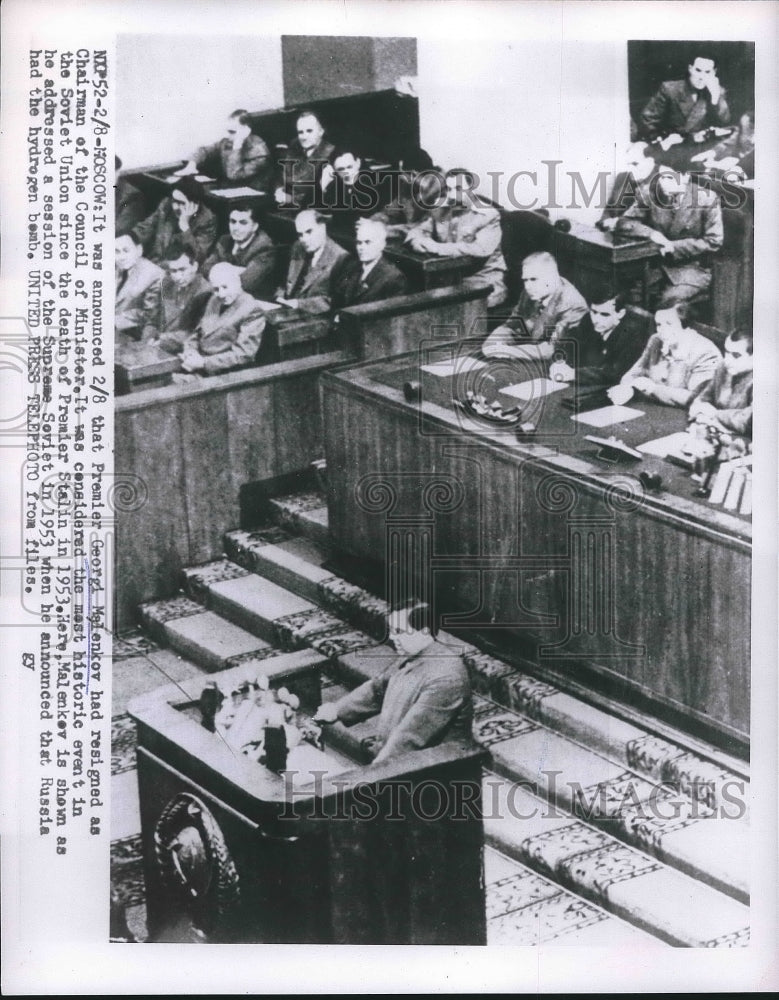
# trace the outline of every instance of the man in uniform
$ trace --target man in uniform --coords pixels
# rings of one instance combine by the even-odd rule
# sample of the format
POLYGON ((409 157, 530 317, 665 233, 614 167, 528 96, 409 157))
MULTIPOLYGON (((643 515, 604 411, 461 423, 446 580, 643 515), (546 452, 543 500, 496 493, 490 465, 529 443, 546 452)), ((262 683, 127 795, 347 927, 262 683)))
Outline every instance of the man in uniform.
POLYGON ((470 283, 491 288, 486 307, 492 308, 505 302, 507 295, 505 280, 506 265, 501 250, 502 233, 499 212, 472 191, 475 181, 473 174, 463 168, 453 168, 445 174, 444 204, 434 208, 423 222, 409 232, 406 241, 415 251, 445 257, 468 256, 479 258, 483 263, 477 273, 470 279, 470 283))
POLYGON ((655 315, 656 332, 649 340, 641 356, 635 364, 607 394, 615 405, 624 405, 636 394, 668 406, 687 407, 698 390, 711 380, 722 357, 716 346, 708 339, 686 325, 687 307, 685 303, 680 303, 658 310, 655 315))
POLYGON ((656 308, 664 308, 675 303, 689 301, 709 288, 712 280, 710 256, 722 247, 724 235, 721 204, 715 193, 693 184, 689 173, 681 173, 662 165, 653 181, 636 191, 636 200, 618 221, 615 231, 651 239, 659 246, 663 261, 650 280, 655 289, 656 308))
POLYGON ((697 56, 688 67, 688 77, 683 80, 665 81, 646 105, 641 115, 641 123, 645 137, 652 141, 659 138, 664 149, 681 142, 685 137, 703 138, 702 134, 708 127, 728 125, 730 121, 730 112, 725 91, 719 82, 717 65, 715 59, 705 56, 697 56))

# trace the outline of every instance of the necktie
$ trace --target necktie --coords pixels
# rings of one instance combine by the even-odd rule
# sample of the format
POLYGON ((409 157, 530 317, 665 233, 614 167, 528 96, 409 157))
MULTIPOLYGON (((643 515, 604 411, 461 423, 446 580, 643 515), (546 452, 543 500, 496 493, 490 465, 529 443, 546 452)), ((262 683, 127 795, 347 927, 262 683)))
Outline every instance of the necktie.
POLYGON ((117 297, 127 281, 129 271, 125 270, 120 272, 120 276, 117 282, 116 287, 116 293, 117 297))
POLYGON ((297 297, 302 289, 311 267, 314 255, 306 253, 303 265, 288 295, 289 299, 297 297))

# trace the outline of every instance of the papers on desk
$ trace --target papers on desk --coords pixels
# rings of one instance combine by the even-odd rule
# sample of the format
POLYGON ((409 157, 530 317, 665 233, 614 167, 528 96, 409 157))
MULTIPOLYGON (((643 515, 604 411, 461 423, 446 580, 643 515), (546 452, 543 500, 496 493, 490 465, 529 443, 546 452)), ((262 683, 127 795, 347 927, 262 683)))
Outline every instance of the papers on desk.
POLYGON ((611 405, 571 416, 572 420, 596 427, 604 427, 634 419, 643 416, 645 412, 634 408, 623 406, 611 405))
POLYGON ((463 356, 421 366, 421 371, 425 372, 438 377, 450 377, 457 374, 461 374, 472 371, 476 371, 486 367, 486 363, 478 360, 469 356, 463 356))
POLYGON ((168 183, 172 185, 183 179, 186 176, 194 176, 195 180, 201 183, 212 183, 215 179, 206 175, 198 174, 193 175, 189 174, 181 174, 175 173, 163 178, 168 183))
POLYGON ((246 186, 222 189, 210 189, 209 194, 214 196, 226 198, 242 198, 264 196, 265 192, 246 186))
POLYGON ((666 458, 669 454, 681 452, 687 442, 689 436, 688 431, 684 430, 645 443, 637 446, 638 450, 644 453, 662 458, 666 458))
POLYGON ((752 510, 751 455, 723 463, 717 472, 712 485, 709 502, 714 505, 722 505, 724 509, 740 513, 745 516, 751 515, 752 510))
POLYGON ((534 401, 567 388, 569 384, 544 378, 536 378, 500 389, 501 394, 524 402, 534 401))

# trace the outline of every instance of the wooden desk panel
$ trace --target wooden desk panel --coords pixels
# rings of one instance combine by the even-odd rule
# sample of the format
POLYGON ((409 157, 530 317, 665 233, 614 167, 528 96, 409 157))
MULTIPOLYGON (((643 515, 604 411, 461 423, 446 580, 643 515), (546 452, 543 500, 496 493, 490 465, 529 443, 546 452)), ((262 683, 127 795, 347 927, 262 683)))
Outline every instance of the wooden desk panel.
MULTIPOLYGON (((428 568, 407 567, 412 577, 427 572, 447 630, 472 629, 501 644, 507 656, 518 652, 552 677, 590 682, 612 698, 645 707, 662 718, 725 744, 744 748, 749 732, 751 526, 747 520, 693 498, 690 479, 663 462, 667 491, 655 496, 642 492, 635 466, 606 467, 582 441, 582 433, 639 435, 639 428, 580 429, 565 416, 566 432, 517 441, 512 431, 462 421, 453 410, 431 403, 408 404, 399 386, 415 369, 399 370, 396 364, 363 365, 322 378, 331 537, 340 549, 363 560, 381 560, 400 537, 415 537, 418 553, 427 545, 432 555, 428 568)), ((650 439, 664 423, 670 433, 684 414, 656 406, 650 439)), ((387 572, 397 572, 397 556, 387 572)))
POLYGON ((389 298, 382 301, 349 307, 340 311, 338 336, 341 345, 350 349, 356 357, 365 360, 385 358, 418 350, 422 344, 434 341, 462 340, 480 334, 486 335, 487 321, 486 301, 490 289, 455 287, 435 289, 427 292, 389 298))
POLYGON ((321 453, 321 423, 317 398, 317 379, 322 370, 346 360, 347 356, 340 352, 206 378, 196 383, 138 392, 115 400, 115 466, 117 477, 125 477, 140 500, 116 511, 117 533, 115 627, 119 632, 136 624, 138 606, 142 601, 174 595, 179 589, 181 568, 222 556, 222 534, 240 526, 239 492, 245 484, 277 479, 305 470, 321 453))
POLYGON ((593 226, 572 222, 570 231, 565 232, 555 227, 551 227, 549 250, 557 259, 560 272, 589 300, 592 286, 604 281, 613 288, 618 283, 629 284, 639 276, 642 282, 642 306, 648 309, 649 266, 651 261, 659 259, 660 255, 657 245, 650 241, 602 231, 593 226))
MULTIPOLYGON (((202 940, 226 942, 369 944, 486 944, 483 869, 483 825, 480 814, 482 765, 487 752, 473 743, 449 741, 428 749, 399 755, 381 764, 364 764, 326 730, 324 752, 308 748, 310 780, 301 767, 297 786, 291 759, 288 778, 250 760, 200 725, 197 704, 204 680, 200 677, 158 689, 133 701, 129 709, 138 726, 138 775, 145 883, 150 939, 156 941, 202 940), (184 852, 183 874, 194 882, 210 873, 198 895, 188 893, 177 878, 170 882, 173 837, 183 833, 191 853, 184 852)), ((268 672, 273 687, 284 685, 299 695, 304 712, 314 712, 305 690, 318 686, 324 659, 311 650, 279 656, 268 672)), ((220 672, 212 677, 226 693, 258 674, 256 664, 220 672)))
POLYGON ((123 343, 117 346, 114 368, 115 374, 115 389, 117 396, 172 384, 172 373, 180 371, 181 365, 179 358, 166 353, 157 348, 142 342, 123 343))

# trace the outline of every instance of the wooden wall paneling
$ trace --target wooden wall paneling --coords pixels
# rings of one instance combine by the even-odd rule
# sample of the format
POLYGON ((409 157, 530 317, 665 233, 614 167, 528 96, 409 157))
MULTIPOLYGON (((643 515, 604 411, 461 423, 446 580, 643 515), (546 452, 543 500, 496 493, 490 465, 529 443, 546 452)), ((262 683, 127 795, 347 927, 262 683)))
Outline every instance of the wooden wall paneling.
POLYGON ((309 376, 305 378, 280 378, 273 384, 274 414, 273 432, 275 437, 276 476, 305 469, 322 454, 321 416, 316 373, 309 376))
POLYGON ((233 490, 227 443, 229 439, 226 393, 200 395, 184 401, 178 409, 178 418, 181 425, 184 467, 184 488, 186 492, 190 546, 189 565, 205 562, 221 556, 223 532, 239 526, 238 494, 233 490))
POLYGON ((231 488, 235 497, 246 483, 271 479, 276 475, 278 467, 276 445, 274 383, 268 383, 239 389, 226 395, 227 411, 227 435, 228 462, 231 478, 231 488))
POLYGON ((174 408, 165 406, 116 414, 115 435, 116 448, 115 467, 117 475, 130 474, 141 479, 147 492, 146 502, 137 510, 117 511, 116 578, 116 624, 119 631, 132 627, 137 619, 137 607, 142 601, 175 593, 178 588, 180 570, 188 564, 190 552, 188 501, 185 485, 183 446, 180 426, 174 408))

